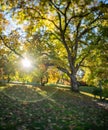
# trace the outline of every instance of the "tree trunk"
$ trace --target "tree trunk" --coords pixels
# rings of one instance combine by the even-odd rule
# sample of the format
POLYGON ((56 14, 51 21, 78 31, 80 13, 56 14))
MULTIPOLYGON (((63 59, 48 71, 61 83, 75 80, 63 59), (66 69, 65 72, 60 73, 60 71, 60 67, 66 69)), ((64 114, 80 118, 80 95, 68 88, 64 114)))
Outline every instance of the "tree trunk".
POLYGON ((43 77, 45 76, 41 77, 41 85, 44 86, 46 86, 44 85, 48 83, 48 76, 43 77))
POLYGON ((10 78, 8 73, 8 76, 7 83, 9 83, 11 79, 10 78))
POLYGON ((70 80, 71 90, 75 92, 79 92, 79 89, 77 80, 75 76, 75 75, 72 74, 70 77, 70 80))

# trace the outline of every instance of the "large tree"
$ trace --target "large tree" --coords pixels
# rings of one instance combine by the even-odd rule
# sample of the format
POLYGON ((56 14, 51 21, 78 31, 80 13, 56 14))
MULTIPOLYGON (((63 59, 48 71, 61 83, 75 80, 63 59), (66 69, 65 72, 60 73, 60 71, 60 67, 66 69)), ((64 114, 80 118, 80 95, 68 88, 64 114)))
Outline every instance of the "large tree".
MULTIPOLYGON (((68 0, 45 0, 37 1, 29 0, 27 3, 25 0, 13 2, 10 0, 10 2, 7 2, 8 6, 13 7, 10 10, 14 15, 16 19, 23 23, 26 23, 27 28, 26 26, 25 30, 26 30, 28 35, 26 36, 28 37, 34 34, 34 35, 39 31, 40 31, 42 36, 44 37, 43 42, 50 51, 45 52, 46 54, 49 58, 47 65, 54 65, 69 76, 72 90, 77 92, 79 91, 76 76, 80 66, 84 63, 83 62, 90 53, 92 48, 91 46, 93 43, 91 40, 91 36, 93 40, 93 35, 97 33, 99 26, 101 23, 101 19, 103 19, 105 14, 107 10, 107 5, 101 2, 101 3, 91 0, 72 0, 74 1, 68 0), (101 9, 105 6, 104 10, 101 9), (12 4, 9 3, 12 2, 12 4)), ((95 43, 102 39, 97 39, 97 41, 95 41, 95 43)))

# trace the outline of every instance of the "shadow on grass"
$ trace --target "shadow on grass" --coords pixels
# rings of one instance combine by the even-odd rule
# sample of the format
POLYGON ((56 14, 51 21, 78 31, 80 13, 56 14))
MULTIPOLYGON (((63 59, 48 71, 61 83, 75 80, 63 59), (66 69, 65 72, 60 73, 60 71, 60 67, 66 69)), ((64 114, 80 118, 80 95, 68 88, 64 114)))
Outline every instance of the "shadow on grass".
POLYGON ((74 93, 67 91, 64 90, 66 89, 59 89, 52 87, 48 86, 42 87, 21 86, 13 86, 6 88, 0 92, 0 130, 52 130, 102 130, 107 130, 108 126, 108 111, 104 110, 103 108, 98 106, 95 102, 92 101, 90 97, 79 94, 74 93), (14 100, 5 95, 4 92, 13 96, 16 98, 20 97, 20 99, 33 100, 36 98, 41 99, 39 98, 43 98, 45 99, 38 102, 19 102, 18 100, 14 100), (55 90, 57 92, 51 95, 55 90), (45 98, 45 96, 49 96, 49 98, 45 98))

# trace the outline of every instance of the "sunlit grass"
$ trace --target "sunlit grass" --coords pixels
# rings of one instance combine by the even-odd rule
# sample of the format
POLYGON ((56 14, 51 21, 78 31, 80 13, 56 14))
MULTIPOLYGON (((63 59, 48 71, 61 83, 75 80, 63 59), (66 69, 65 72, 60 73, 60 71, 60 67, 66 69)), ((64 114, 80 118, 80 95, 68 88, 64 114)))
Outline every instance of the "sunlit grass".
MULTIPOLYGON (((95 98, 94 97, 97 99, 101 99, 99 98, 101 97, 96 95, 96 98, 93 94, 81 91, 80 92, 80 93, 87 96, 95 98)), ((108 98, 105 99, 108 100, 108 98)), ((102 98, 103 98, 103 97, 102 96, 102 98)))
POLYGON ((3 91, 4 89, 10 87, 8 86, 0 86, 0 91, 3 91))
POLYGON ((81 94, 86 95, 90 97, 94 97, 94 95, 86 92, 80 91, 81 94))

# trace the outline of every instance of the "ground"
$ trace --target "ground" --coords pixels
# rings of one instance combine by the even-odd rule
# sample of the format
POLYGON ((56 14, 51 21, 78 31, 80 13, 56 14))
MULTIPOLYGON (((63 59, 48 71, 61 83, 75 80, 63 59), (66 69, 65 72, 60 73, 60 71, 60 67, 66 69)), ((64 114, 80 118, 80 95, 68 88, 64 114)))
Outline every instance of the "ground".
POLYGON ((20 85, 13 85, 15 86, 11 86, 1 87, 0 96, 0 130, 108 130, 108 110, 98 104, 98 102, 94 101, 93 98, 87 96, 80 93, 79 94, 75 93, 72 92, 67 89, 62 89, 55 87, 50 86, 40 87, 24 86, 20 85))

